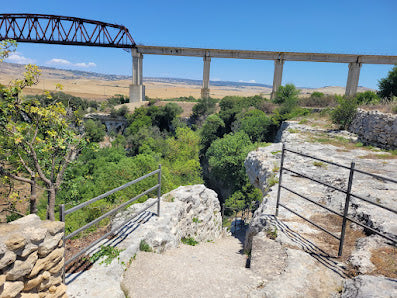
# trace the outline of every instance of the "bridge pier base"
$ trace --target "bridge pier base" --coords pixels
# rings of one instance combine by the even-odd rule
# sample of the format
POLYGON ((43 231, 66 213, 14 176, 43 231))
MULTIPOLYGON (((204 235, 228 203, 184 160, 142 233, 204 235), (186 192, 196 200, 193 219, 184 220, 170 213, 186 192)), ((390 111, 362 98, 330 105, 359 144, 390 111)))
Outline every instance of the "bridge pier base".
POLYGON ((275 60, 274 69, 273 88, 272 87, 271 99, 274 99, 275 95, 276 92, 281 85, 282 81, 282 76, 284 61, 283 59, 277 59, 279 60, 275 60))
POLYGON ((145 98, 145 87, 143 84, 143 73, 142 68, 143 60, 143 56, 140 52, 139 54, 136 49, 131 49, 132 59, 132 83, 129 87, 129 94, 130 102, 142 102, 145 98))
POLYGON ((345 92, 345 96, 354 96, 357 92, 357 91, 359 80, 361 65, 361 63, 349 63, 349 70, 348 75, 345 92))
POLYGON ((206 99, 210 97, 209 81, 210 75, 210 66, 211 58, 207 56, 204 56, 203 59, 204 64, 203 67, 203 83, 201 91, 201 97, 202 99, 206 99))

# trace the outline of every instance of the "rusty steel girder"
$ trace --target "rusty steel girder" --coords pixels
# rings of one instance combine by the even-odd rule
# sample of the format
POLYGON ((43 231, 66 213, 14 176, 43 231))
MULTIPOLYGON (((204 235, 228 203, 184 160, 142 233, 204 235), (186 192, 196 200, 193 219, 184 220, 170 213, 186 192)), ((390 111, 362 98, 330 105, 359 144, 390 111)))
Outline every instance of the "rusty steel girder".
POLYGON ((56 15, 32 14, 0 14, 0 41, 8 39, 16 40, 18 42, 44 43, 50 44, 109 47, 122 48, 131 48, 135 47, 135 43, 128 30, 125 26, 80 18, 60 16, 56 15))

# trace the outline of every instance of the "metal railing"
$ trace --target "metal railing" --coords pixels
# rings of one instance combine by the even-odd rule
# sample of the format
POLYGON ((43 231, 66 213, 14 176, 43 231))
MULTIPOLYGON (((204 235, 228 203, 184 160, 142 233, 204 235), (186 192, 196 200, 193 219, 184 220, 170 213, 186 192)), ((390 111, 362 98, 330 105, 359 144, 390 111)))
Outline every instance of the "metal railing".
POLYGON ((160 216, 161 179, 161 165, 159 165, 159 169, 138 178, 123 185, 94 198, 69 209, 65 211, 65 204, 60 205, 60 221, 65 222, 65 216, 72 213, 97 201, 126 188, 143 180, 156 174, 158 174, 158 183, 154 186, 148 189, 131 199, 123 203, 117 207, 109 211, 78 229, 67 235, 64 232, 63 244, 65 247, 65 242, 85 230, 104 219, 114 214, 121 209, 126 207, 133 202, 157 189, 157 200, 144 208, 138 211, 132 216, 126 220, 120 225, 112 229, 108 232, 71 257, 67 260, 65 260, 65 267, 71 263, 105 238, 114 233, 120 229, 133 219, 157 203, 157 216, 160 216))
POLYGON ((359 195, 352 193, 353 178, 355 172, 370 176, 377 179, 390 182, 397 184, 396 180, 378 175, 355 169, 355 163, 352 161, 350 167, 299 152, 285 148, 285 144, 283 144, 282 149, 281 161, 279 175, 279 183, 278 187, 276 211, 275 215, 278 216, 280 206, 291 212, 301 218, 333 237, 340 241, 339 242, 338 257, 342 256, 347 220, 348 220, 390 241, 396 246, 397 241, 389 236, 374 229, 349 217, 348 218, 348 213, 351 197, 361 200, 378 207, 382 208, 395 214, 397 214, 397 210, 388 207, 367 199, 359 195), (347 190, 331 185, 314 178, 285 167, 284 162, 285 152, 289 152, 295 154, 322 162, 335 166, 349 170, 349 174, 347 190), (282 184, 282 177, 283 171, 289 172, 301 177, 331 188, 346 195, 343 214, 329 208, 301 194, 282 184), (340 236, 335 235, 326 229, 317 224, 296 212, 280 202, 281 189, 284 189, 303 199, 308 201, 332 213, 337 215, 343 219, 340 236))

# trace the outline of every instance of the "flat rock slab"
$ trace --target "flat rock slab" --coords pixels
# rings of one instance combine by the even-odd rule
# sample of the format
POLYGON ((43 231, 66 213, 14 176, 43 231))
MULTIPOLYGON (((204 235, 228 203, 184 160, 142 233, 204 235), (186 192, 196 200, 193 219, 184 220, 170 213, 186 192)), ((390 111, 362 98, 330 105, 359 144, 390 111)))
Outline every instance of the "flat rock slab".
POLYGON ((129 269, 125 273, 122 286, 128 297, 247 297, 254 290, 263 284, 263 280, 249 269, 245 268, 246 256, 241 254, 242 246, 241 241, 229 235, 214 242, 201 243, 196 246, 181 245, 179 248, 170 250, 162 254, 146 253, 139 253, 129 269))

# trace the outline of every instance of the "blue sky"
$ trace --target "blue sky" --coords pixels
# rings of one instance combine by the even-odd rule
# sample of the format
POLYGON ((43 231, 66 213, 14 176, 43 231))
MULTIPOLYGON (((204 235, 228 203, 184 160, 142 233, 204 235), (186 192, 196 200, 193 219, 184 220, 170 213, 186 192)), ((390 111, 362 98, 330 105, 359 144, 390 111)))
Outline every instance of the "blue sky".
MULTIPOLYGON (((175 46, 275 51, 323 52, 397 55, 397 26, 395 19, 397 8, 397 0, 325 1, 251 1, 219 0, 183 1, 122 1, 116 0, 74 1, 29 1, 3 1, 0 13, 32 13, 55 14, 93 19, 127 26, 136 43, 147 45, 175 46)), ((120 49, 29 44, 20 43, 16 54, 11 61, 30 62, 43 65, 115 74, 131 74, 131 58, 129 54, 120 49)), ((319 87, 330 85, 344 86, 346 82, 348 66, 343 64, 296 62, 285 62, 282 83, 293 83, 298 86, 319 87)), ((273 61, 221 59, 212 59, 210 80, 249 81, 268 84, 272 84, 273 74, 273 61)), ((195 58, 145 55, 143 66, 144 76, 202 79, 202 58, 195 58)), ((359 85, 376 88, 379 79, 385 77, 392 65, 362 65, 359 85)))

